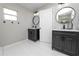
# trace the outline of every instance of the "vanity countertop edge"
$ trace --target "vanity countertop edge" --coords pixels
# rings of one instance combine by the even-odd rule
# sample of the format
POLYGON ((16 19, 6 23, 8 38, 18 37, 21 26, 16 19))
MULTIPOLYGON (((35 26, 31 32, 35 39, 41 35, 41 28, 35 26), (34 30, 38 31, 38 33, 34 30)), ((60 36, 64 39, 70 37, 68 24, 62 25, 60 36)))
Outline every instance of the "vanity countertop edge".
POLYGON ((67 31, 72 32, 79 32, 79 30, 69 29, 51 29, 54 31, 66 31, 69 32, 67 31))

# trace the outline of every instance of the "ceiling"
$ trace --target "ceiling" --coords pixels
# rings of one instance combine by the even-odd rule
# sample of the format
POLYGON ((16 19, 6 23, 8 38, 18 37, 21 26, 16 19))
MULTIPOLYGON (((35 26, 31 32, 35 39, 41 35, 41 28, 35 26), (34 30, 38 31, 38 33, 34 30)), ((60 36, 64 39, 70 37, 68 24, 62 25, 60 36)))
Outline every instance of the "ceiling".
POLYGON ((40 10, 39 9, 52 4, 54 3, 20 3, 20 5, 24 7, 33 12, 40 10))

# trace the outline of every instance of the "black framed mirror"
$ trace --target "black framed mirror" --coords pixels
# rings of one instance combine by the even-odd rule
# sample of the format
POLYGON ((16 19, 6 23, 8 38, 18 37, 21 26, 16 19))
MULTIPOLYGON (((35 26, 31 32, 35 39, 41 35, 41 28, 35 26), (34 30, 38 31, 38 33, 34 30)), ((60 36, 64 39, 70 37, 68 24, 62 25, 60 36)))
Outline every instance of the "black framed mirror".
POLYGON ((34 16, 32 21, 34 25, 38 25, 40 21, 40 19, 38 15, 34 16))
POLYGON ((65 29, 65 24, 72 23, 72 22, 76 15, 75 9, 71 7, 65 7, 61 8, 61 9, 57 11, 56 16, 56 21, 61 24, 63 24, 63 25, 65 29))

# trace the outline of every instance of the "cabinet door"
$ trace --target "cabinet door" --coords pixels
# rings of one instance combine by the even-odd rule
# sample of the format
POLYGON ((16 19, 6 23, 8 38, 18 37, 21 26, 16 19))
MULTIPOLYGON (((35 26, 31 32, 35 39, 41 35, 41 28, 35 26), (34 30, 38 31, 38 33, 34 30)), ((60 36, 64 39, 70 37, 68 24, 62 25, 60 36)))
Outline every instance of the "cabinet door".
POLYGON ((39 29, 28 29, 28 39, 35 41, 39 40, 39 29))
POLYGON ((37 29, 36 34, 36 39, 39 40, 40 38, 40 31, 41 30, 37 29))
POLYGON ((35 37, 35 30, 29 29, 28 30, 28 39, 34 39, 35 37))
POLYGON ((31 39, 32 37, 32 30, 28 29, 28 39, 31 39))
POLYGON ((58 35, 57 37, 57 35, 53 38, 55 38, 54 41, 54 48, 56 48, 62 50, 63 48, 63 44, 62 37, 58 35))
POLYGON ((63 48, 65 49, 63 50, 69 53, 74 54, 76 53, 76 40, 72 37, 65 37, 64 46, 63 48))

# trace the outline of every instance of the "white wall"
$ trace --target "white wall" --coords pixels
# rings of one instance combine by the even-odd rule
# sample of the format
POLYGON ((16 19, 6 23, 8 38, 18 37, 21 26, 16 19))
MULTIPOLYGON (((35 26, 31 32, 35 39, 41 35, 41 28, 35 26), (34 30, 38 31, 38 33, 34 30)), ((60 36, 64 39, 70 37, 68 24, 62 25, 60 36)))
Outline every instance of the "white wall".
POLYGON ((68 5, 74 8, 76 12, 76 16, 74 20, 73 19, 74 29, 78 29, 79 31, 79 3, 72 3, 74 4, 70 4, 68 5))
POLYGON ((0 4, 0 46, 2 46, 13 43, 17 41, 23 40, 28 38, 28 35, 27 31, 28 27, 31 27, 32 25, 32 21, 33 13, 30 11, 16 4, 0 4), (11 21, 6 21, 5 25, 3 22, 4 18, 3 17, 3 10, 2 9, 3 7, 7 8, 12 9, 18 12, 18 17, 18 21, 13 22, 15 23, 13 24, 12 25, 11 21), (17 24, 18 22, 19 20, 19 23, 21 24, 17 24))

